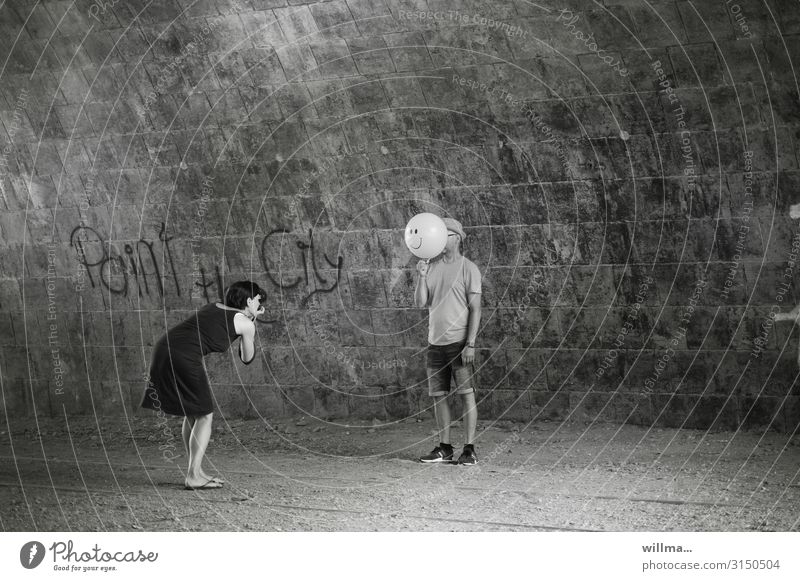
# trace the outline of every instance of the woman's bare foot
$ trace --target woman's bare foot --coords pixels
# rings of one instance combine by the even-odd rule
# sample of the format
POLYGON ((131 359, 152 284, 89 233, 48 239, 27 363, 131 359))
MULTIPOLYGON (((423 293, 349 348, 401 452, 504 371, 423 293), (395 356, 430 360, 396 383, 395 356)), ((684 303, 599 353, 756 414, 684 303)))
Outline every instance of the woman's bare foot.
POLYGON ((223 487, 224 484, 210 477, 187 478, 185 481, 185 487, 187 490, 210 489, 217 489, 223 487))
POLYGON ((204 472, 201 472, 199 478, 207 480, 211 480, 221 483, 219 484, 224 484, 225 480, 217 476, 211 476, 204 472))

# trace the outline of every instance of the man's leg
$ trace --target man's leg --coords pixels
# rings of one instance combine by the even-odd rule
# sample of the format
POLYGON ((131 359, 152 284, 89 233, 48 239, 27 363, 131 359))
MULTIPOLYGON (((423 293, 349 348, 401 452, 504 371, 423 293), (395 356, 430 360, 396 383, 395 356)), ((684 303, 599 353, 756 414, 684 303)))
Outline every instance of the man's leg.
POLYGON ((460 366, 454 369, 454 375, 457 387, 457 393, 461 395, 464 409, 462 417, 464 422, 465 432, 465 441, 464 450, 458 459, 458 464, 469 465, 473 465, 477 463, 477 459, 474 448, 474 441, 476 432, 477 420, 477 409, 475 391, 473 386, 474 370, 472 365, 460 366))
POLYGON ((440 438, 440 443, 450 445, 450 436, 451 414, 448 398, 447 396, 434 396, 434 411, 440 438))
POLYGON ((451 412, 447 395, 433 395, 434 401, 434 410, 439 436, 439 443, 432 452, 420 458, 420 461, 428 463, 439 462, 449 462, 453 460, 453 449, 450 443, 450 434, 451 412))
POLYGON ((450 435, 451 413, 447 395, 451 379, 449 369, 442 368, 435 352, 433 356, 429 356, 427 369, 429 393, 434 402, 434 413, 440 438, 440 442, 432 452, 420 458, 422 462, 448 462, 453 460, 453 449, 450 443, 450 435))
POLYGON ((477 409, 474 390, 473 392, 462 394, 464 411, 465 439, 465 444, 474 444, 477 422, 477 409))

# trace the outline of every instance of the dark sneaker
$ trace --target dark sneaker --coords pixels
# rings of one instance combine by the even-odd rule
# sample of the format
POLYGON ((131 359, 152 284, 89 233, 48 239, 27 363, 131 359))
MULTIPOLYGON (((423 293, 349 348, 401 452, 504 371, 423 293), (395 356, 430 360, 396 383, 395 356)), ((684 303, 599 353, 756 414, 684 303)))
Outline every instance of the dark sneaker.
POLYGON ((453 459, 453 453, 452 449, 445 449, 438 445, 432 452, 427 455, 420 457, 420 461, 426 463, 447 462, 451 462, 453 459))
POLYGON ((465 448, 461 454, 458 459, 458 465, 473 465, 477 464, 477 458, 473 449, 469 448, 465 448))

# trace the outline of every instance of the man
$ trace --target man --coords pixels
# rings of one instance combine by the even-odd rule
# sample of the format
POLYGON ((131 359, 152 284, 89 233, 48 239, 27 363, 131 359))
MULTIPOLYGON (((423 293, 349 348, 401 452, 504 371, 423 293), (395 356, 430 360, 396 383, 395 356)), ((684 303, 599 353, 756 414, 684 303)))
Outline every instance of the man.
POLYGON ((481 315, 481 274, 476 265, 461 254, 461 243, 467 236, 458 220, 447 218, 444 221, 448 231, 447 243, 441 256, 434 262, 419 261, 417 265, 418 276, 415 288, 415 303, 418 308, 429 307, 429 345, 427 353, 427 369, 429 394, 434 400, 434 409, 441 443, 429 454, 420 458, 421 462, 450 462, 453 458, 453 448, 450 442, 451 411, 449 399, 452 378, 455 382, 455 392, 463 398, 465 435, 466 439, 463 452, 458 459, 458 464, 471 465, 478 463, 474 448, 474 440, 477 422, 477 410, 473 385, 475 346, 481 315))

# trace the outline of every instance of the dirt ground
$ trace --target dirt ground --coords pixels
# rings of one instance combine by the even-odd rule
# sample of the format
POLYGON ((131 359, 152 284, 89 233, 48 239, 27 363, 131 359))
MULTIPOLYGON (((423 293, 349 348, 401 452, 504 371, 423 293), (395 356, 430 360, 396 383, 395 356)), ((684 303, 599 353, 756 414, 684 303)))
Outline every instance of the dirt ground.
MULTIPOLYGON (((477 466, 419 464, 417 457, 435 446, 433 420, 409 420, 383 425, 376 420, 348 425, 305 418, 227 422, 217 419, 205 469, 228 480, 222 490, 187 491, 182 488, 186 461, 181 448, 179 420, 133 418, 116 421, 88 418, 57 419, 0 426, 0 525, 4 531, 96 531, 100 530, 189 531, 518 531, 575 530, 598 531, 800 531, 800 437, 774 433, 708 432, 597 424, 483 422, 479 427, 477 466)), ((462 433, 457 427, 452 442, 458 447, 462 433)))

